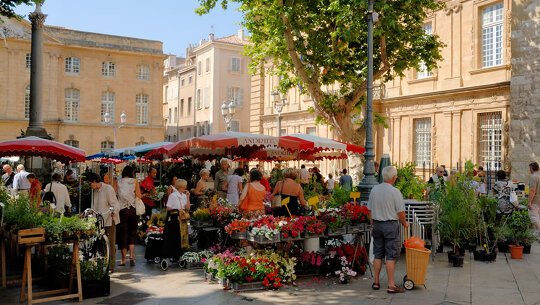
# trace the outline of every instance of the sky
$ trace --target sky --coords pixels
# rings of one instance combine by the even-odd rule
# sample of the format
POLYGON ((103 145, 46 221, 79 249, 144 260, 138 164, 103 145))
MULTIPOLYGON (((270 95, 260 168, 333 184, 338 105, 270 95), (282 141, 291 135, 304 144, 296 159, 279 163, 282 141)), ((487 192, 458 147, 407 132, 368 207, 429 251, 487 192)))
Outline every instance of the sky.
MULTIPOLYGON (((134 0, 46 0, 42 7, 42 12, 48 15, 44 24, 64 27, 75 30, 155 40, 163 42, 163 53, 184 56, 188 44, 198 43, 202 39, 207 39, 209 33, 214 32, 216 38, 236 34, 241 26, 242 16, 236 3, 230 4, 227 10, 223 10, 219 5, 207 15, 199 16, 194 11, 199 4, 199 0, 156 0, 152 1, 134 0)), ((25 16, 26 21, 29 13, 36 8, 32 6, 21 5, 16 8, 16 13, 25 16)))

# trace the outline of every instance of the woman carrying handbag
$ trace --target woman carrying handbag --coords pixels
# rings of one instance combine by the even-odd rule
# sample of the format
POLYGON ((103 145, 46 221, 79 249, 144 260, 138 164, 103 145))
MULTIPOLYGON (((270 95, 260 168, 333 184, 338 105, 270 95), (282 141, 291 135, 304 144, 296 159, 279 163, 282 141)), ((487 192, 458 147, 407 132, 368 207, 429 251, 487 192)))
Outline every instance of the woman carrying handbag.
POLYGON ((136 199, 141 197, 141 193, 138 181, 134 177, 134 169, 130 166, 126 166, 122 172, 121 178, 117 182, 117 187, 118 199, 121 209, 119 213, 120 218, 120 222, 117 226, 117 243, 121 253, 121 261, 119 266, 125 266, 126 260, 127 249, 129 245, 130 261, 130 266, 135 266, 135 255, 134 248, 137 230, 138 220, 136 209, 136 199))

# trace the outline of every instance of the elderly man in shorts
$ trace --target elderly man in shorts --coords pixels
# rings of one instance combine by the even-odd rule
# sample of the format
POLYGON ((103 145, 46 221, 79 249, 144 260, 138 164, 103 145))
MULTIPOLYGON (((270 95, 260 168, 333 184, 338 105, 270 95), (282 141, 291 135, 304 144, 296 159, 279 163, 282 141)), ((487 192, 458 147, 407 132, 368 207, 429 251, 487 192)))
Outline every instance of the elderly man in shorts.
POLYGON ((396 285, 394 280, 395 262, 398 258, 400 253, 400 239, 399 228, 400 222, 406 229, 409 225, 405 218, 405 209, 403 197, 399 190, 393 186, 397 178, 397 169, 393 166, 387 166, 382 171, 384 183, 374 186, 369 197, 368 205, 371 215, 373 243, 373 252, 375 257, 374 264, 375 273, 372 288, 376 290, 380 289, 380 273, 382 266, 382 260, 386 257, 386 269, 388 281, 387 293, 401 293, 405 291, 403 288, 396 285))

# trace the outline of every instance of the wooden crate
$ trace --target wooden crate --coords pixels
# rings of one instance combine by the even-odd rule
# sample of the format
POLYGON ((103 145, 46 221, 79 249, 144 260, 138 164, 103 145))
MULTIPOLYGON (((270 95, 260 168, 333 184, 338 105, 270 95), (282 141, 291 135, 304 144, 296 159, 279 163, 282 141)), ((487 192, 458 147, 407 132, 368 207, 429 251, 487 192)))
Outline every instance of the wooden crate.
POLYGON ((19 245, 26 244, 32 244, 41 243, 45 241, 45 229, 43 228, 34 228, 30 229, 27 229, 19 230, 17 236, 17 240, 19 245))

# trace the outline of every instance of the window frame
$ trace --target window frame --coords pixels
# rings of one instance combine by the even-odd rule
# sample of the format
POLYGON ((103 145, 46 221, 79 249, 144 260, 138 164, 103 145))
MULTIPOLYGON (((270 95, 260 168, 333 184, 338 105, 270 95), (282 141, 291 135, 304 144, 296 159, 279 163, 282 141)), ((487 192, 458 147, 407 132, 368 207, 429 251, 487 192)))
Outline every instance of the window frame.
POLYGON ((150 66, 146 64, 138 64, 137 67, 136 78, 137 80, 148 81, 150 80, 150 66))
POLYGON ((102 123, 105 123, 104 114, 108 112, 112 120, 114 121, 115 115, 115 107, 116 97, 115 92, 111 91, 103 91, 101 97, 101 108, 100 115, 101 113, 101 118, 100 118, 102 123))
POLYGON ((503 66, 505 58, 504 54, 505 52, 505 6, 503 1, 494 1, 478 8, 479 32, 478 38, 479 40, 479 65, 481 69, 485 69, 503 66), (491 21, 486 26, 484 16, 487 10, 500 5, 500 15, 493 11, 492 10, 493 17, 501 17, 500 20, 491 21), (487 29, 492 29, 491 36, 491 43, 492 47, 491 51, 490 58, 486 59, 485 31, 487 29), (500 62, 497 63, 497 46, 497 38, 501 38, 499 42, 500 46, 499 52, 500 54, 500 62), (500 26, 500 30, 497 34, 497 27, 500 26), (486 61, 490 60, 491 63, 486 65, 486 61), (500 36, 496 35, 500 34, 500 36))
POLYGON ((412 155, 414 157, 414 161, 417 167, 423 166, 424 161, 428 167, 431 164, 433 151, 433 137, 432 118, 428 116, 429 117, 424 117, 412 118, 412 129, 413 140, 412 146, 413 150, 412 155), (428 135, 427 143, 420 143, 419 135, 427 135, 428 135), (423 160, 419 160, 418 155, 423 155, 423 160), (420 126, 423 128, 418 128, 420 123, 424 123, 424 126, 420 126))
POLYGON ((80 142, 78 140, 70 139, 69 140, 65 140, 64 143, 66 145, 73 146, 71 147, 79 148, 80 142))
POLYGON ((26 53, 25 56, 25 68, 27 69, 31 69, 31 53, 26 53))
POLYGON ((103 61, 102 64, 102 68, 101 75, 104 77, 116 77, 116 65, 114 62, 110 61, 103 61))
POLYGON ((113 141, 109 140, 105 140, 100 142, 101 151, 103 152, 107 152, 113 150, 115 147, 115 143, 113 141))
POLYGON ((499 110, 495 110, 487 112, 480 112, 476 113, 477 123, 477 154, 477 163, 485 168, 484 169, 492 171, 502 169, 504 153, 504 134, 503 127, 504 129, 503 111, 499 110), (486 118, 487 123, 483 125, 483 118, 486 118), (482 132, 486 131, 487 140, 482 132))
POLYGON ((241 58, 239 57, 231 57, 230 67, 230 71, 233 73, 240 73, 241 71, 241 58), (237 69, 235 69, 235 61, 237 61, 237 69))
POLYGON ((66 88, 64 92, 64 121, 69 122, 79 122, 80 106, 80 90, 75 88, 66 88), (68 96, 68 92, 71 94, 68 96), (76 92, 76 97, 75 95, 76 92))
POLYGON ((80 58, 71 56, 70 57, 66 57, 64 61, 64 70, 66 74, 73 75, 80 75, 80 58))
POLYGON ((149 95, 142 93, 140 93, 136 95, 136 102, 135 100, 136 108, 136 125, 148 125, 148 121, 149 101, 149 95))

